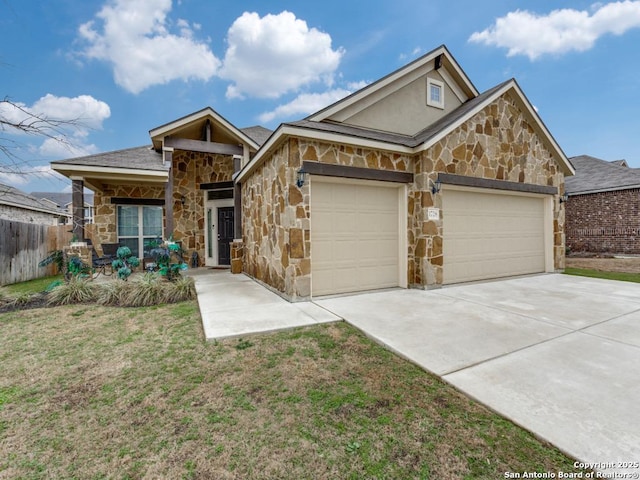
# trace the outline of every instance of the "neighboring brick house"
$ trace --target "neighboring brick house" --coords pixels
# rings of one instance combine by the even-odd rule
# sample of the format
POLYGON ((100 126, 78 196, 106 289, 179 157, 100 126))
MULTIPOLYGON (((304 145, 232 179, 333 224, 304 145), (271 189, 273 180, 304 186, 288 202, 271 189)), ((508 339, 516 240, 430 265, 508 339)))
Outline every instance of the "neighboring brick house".
POLYGON ((625 160, 607 161, 585 155, 570 158, 576 170, 575 176, 567 179, 566 184, 567 201, 566 206, 566 247, 572 252, 611 253, 640 254, 640 169, 629 168, 625 160))
POLYGON ((293 301, 321 295, 391 287, 431 288, 452 283, 564 269, 564 204, 559 201, 564 192, 564 176, 573 174, 573 167, 513 78, 480 94, 444 45, 411 63, 301 121, 281 124, 274 133, 259 127, 239 130, 209 108, 149 131, 153 146, 52 163, 52 168, 74 179, 76 193, 86 186, 95 192, 96 222, 101 241, 134 241, 142 245, 144 223, 152 234, 174 235, 189 250, 195 250, 208 265, 225 265, 231 262, 220 243, 234 238, 235 260, 249 275, 293 301), (145 205, 156 210, 144 212, 145 205))
POLYGON ((48 225, 54 225, 63 224, 67 222, 70 216, 67 212, 52 205, 46 203, 11 186, 0 184, 0 218, 25 223, 32 223, 48 225))

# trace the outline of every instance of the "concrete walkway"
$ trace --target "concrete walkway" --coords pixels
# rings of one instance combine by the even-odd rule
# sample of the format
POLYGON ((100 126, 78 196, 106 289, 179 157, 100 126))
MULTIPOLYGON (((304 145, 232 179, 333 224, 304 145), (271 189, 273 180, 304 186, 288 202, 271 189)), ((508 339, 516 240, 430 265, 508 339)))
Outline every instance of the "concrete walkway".
POLYGON ((227 270, 216 270, 205 267, 187 271, 196 281, 196 290, 206 339, 210 341, 224 338, 237 337, 341 320, 340 318, 321 307, 311 302, 290 303, 243 274, 234 275, 227 270))
MULTIPOLYGON (((438 375, 468 395, 584 462, 640 462, 640 298, 640 284, 558 275, 545 275, 450 287, 429 291, 399 289, 321 299, 312 302, 290 303, 244 275, 202 268, 189 272, 195 277, 199 304, 207 340, 235 337, 344 319, 401 356, 438 375)), ((640 474, 640 469, 613 469, 626 474, 640 474)))
MULTIPOLYGON (((586 462, 640 462, 640 310, 640 284, 558 275, 544 275, 531 277, 450 287, 432 291, 398 290, 316 300, 322 305, 402 356, 437 374, 460 390, 556 446, 572 456, 586 462)), ((628 474, 640 474, 640 469, 613 469, 628 474)))

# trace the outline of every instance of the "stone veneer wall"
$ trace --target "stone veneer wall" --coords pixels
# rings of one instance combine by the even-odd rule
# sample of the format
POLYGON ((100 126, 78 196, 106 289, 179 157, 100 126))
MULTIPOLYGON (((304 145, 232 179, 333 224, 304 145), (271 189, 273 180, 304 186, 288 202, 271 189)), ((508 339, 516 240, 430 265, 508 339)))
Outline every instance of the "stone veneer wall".
POLYGON ((311 293, 311 254, 309 205, 310 179, 299 189, 296 184, 297 172, 304 161, 317 161, 325 163, 399 171, 409 171, 412 162, 408 156, 399 154, 296 138, 291 138, 268 159, 254 173, 242 186, 244 262, 244 271, 255 278, 279 291, 292 301, 308 299, 311 293))
POLYGON ((117 219, 116 217, 117 205, 111 203, 111 197, 126 198, 164 199, 164 188, 159 186, 110 185, 106 184, 103 189, 94 193, 94 223, 95 225, 92 239, 94 244, 111 243, 117 242, 117 219))
MULTIPOLYGON (((442 194, 432 195, 430 187, 440 172, 490 179, 557 187, 560 194, 564 193, 564 175, 551 154, 531 127, 511 96, 507 93, 499 98, 424 152, 416 159, 414 183, 409 194, 409 284, 417 286, 435 286, 443 283, 443 220, 427 220, 427 207, 442 208, 442 194)), ((556 269, 564 269, 564 207, 556 200, 554 204, 554 265, 556 269)))
MULTIPOLYGON (((173 173, 174 177, 173 194, 174 232, 164 232, 167 237, 172 234, 175 240, 182 240, 183 248, 190 254, 192 250, 197 250, 202 263, 204 256, 204 191, 199 189, 202 183, 209 183, 231 181, 233 172, 233 158, 229 156, 177 150, 173 153, 173 173), (185 203, 183 207, 181 200, 184 195, 185 203)), ((111 203, 111 197, 118 197, 148 199, 165 199, 164 186, 105 185, 102 191, 95 192, 94 202, 95 206, 96 241, 109 243, 117 241, 116 212, 117 205, 111 203)))
MULTIPOLYGON (((432 195, 430 186, 440 172, 483 178, 558 187, 560 194, 564 193, 564 177, 560 168, 509 94, 505 94, 424 152, 413 156, 295 138, 291 138, 260 166, 242 186, 243 218, 244 271, 282 293, 290 300, 307 299, 311 292, 311 259, 309 200, 311 179, 301 188, 296 187, 296 174, 303 160, 360 167, 411 172, 415 175, 413 184, 408 187, 408 282, 410 286, 423 288, 443 284, 443 229, 442 220, 428 221, 427 209, 432 206, 442 208, 441 194, 432 195)), ((556 201, 554 205, 554 265, 556 269, 564 269, 564 206, 556 201)))
POLYGON ((173 189, 174 229, 173 234, 174 240, 182 240, 183 249, 187 250, 189 255, 195 249, 198 253, 201 265, 204 261, 205 247, 205 210, 204 206, 205 192, 199 188, 204 183, 227 182, 232 180, 233 170, 233 156, 217 155, 197 152, 176 150, 173 155, 173 168, 174 182, 173 189), (180 202, 183 195, 185 199, 185 206, 180 202))
POLYGON ((640 188, 616 191, 570 196, 566 204, 567 220, 567 247, 572 252, 610 253, 640 254, 640 188))

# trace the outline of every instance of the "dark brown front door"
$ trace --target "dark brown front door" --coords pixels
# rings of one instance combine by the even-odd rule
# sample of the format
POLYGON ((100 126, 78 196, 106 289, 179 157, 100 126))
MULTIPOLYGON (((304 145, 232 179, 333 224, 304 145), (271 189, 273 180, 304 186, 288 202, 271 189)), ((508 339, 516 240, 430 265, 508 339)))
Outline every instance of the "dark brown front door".
POLYGON ((234 236, 234 207, 220 207, 218 210, 218 265, 231 265, 230 250, 230 244, 234 236))

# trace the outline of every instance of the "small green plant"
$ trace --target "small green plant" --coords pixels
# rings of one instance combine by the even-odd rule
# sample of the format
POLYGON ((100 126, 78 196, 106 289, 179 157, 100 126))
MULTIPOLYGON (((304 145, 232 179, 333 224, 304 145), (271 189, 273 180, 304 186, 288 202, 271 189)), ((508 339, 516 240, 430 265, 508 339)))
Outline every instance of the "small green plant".
POLYGON ((244 350, 249 348, 253 346, 254 344, 248 340, 244 340, 241 338, 237 340, 239 341, 238 342, 235 347, 238 350, 244 350))
POLYGON ((68 279, 79 277, 84 278, 91 275, 91 270, 89 266, 83 262, 81 258, 74 255, 69 257, 66 263, 65 279, 70 280, 68 279))
POLYGON ((179 244, 170 240, 163 242, 159 239, 148 241, 147 245, 150 249, 150 253, 154 260, 158 268, 158 273, 170 281, 174 281, 181 277, 180 272, 187 269, 188 265, 184 262, 182 249, 179 244))
POLYGON ((55 264, 57 267, 59 272, 62 272, 64 268, 64 255, 62 250, 54 250, 49 252, 48 256, 38 263, 38 267, 45 267, 51 264, 55 264))
POLYGON ((129 247, 123 246, 118 248, 117 253, 117 258, 112 263, 112 268, 117 271, 119 279, 127 280, 135 267, 139 266, 140 262, 138 258, 133 255, 129 247))

